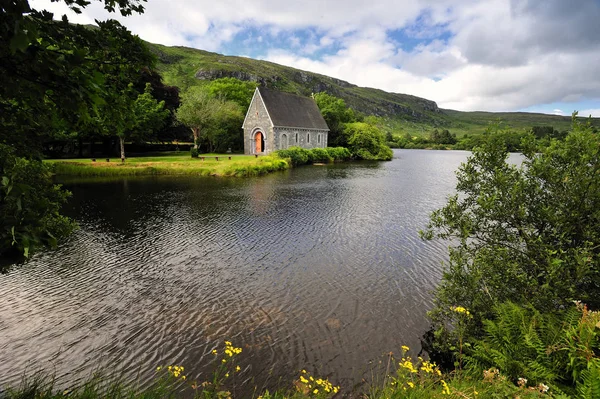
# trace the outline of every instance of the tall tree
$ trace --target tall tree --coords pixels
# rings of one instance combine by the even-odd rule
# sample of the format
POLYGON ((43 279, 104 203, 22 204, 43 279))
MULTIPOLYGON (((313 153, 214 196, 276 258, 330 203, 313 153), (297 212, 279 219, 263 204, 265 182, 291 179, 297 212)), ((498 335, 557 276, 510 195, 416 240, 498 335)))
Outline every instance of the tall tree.
POLYGON ((427 230, 421 234, 427 239, 439 238, 451 241, 450 258, 435 296, 436 306, 431 314, 436 328, 437 343, 441 345, 452 331, 450 320, 453 307, 460 306, 470 310, 473 316, 471 334, 477 334, 482 319, 494 317, 493 310, 495 305, 508 301, 523 305, 528 304, 543 312, 552 311, 568 305, 574 300, 581 300, 596 309, 600 308, 600 154, 599 138, 589 126, 579 124, 574 117, 574 128, 564 141, 552 140, 550 147, 539 150, 532 135, 524 144, 523 161, 520 167, 507 162, 508 152, 501 136, 493 135, 483 147, 475 149, 472 155, 457 173, 457 195, 450 198, 446 206, 433 213, 427 230))
MULTIPOLYGON (((59 214, 59 209, 67 194, 52 183, 49 168, 40 161, 42 140, 56 134, 78 131, 92 120, 105 99, 108 75, 115 76, 129 68, 138 69, 146 54, 130 33, 116 22, 101 23, 98 30, 70 24, 64 15, 60 21, 53 20, 53 14, 43 10, 32 9, 27 0, 11 0, 0 2, 0 178, 0 258, 17 252, 27 256, 40 245, 52 245, 60 235, 68 233, 73 227, 73 223, 59 214), (107 56, 111 51, 121 54, 109 60, 107 56), (129 62, 129 56, 141 62, 129 62)), ((101 0, 105 8, 112 12, 118 10, 124 15, 144 11, 140 0, 101 0)), ((76 12, 90 3, 86 0, 65 0, 66 4, 76 12)))
POLYGON ((203 135, 207 140, 211 141, 208 136, 210 131, 214 131, 218 126, 219 121, 234 109, 237 105, 226 101, 222 98, 217 98, 211 95, 207 89, 195 87, 191 89, 182 96, 181 104, 176 113, 177 119, 192 130, 194 143, 194 148, 198 148, 199 140, 203 135))

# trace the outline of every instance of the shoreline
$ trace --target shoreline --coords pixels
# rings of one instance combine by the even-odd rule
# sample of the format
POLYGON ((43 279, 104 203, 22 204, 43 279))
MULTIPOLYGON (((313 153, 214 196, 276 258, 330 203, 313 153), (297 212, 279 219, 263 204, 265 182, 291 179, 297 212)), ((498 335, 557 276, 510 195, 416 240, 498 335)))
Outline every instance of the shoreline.
POLYGON ((290 165, 288 161, 273 155, 266 155, 258 157, 247 155, 216 154, 204 155, 205 159, 197 158, 191 158, 189 154, 183 155, 168 155, 156 157, 136 157, 128 158, 123 164, 119 158, 111 158, 107 163, 106 159, 94 161, 89 159, 51 160, 44 161, 52 167, 55 176, 100 177, 121 176, 184 175, 230 177, 246 177, 257 176, 288 169, 290 165))

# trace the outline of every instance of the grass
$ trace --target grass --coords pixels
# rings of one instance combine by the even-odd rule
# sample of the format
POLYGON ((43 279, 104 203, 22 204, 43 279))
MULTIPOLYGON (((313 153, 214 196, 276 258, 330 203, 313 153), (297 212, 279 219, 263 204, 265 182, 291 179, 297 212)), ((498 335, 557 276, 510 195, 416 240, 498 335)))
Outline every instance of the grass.
POLYGON ((123 176, 146 175, 185 175, 208 176, 237 176, 241 177, 256 176, 287 169, 289 166, 286 160, 273 156, 261 156, 257 158, 251 155, 243 155, 203 154, 204 157, 212 157, 212 159, 191 158, 190 154, 174 155, 169 154, 164 156, 138 157, 128 158, 124 164, 117 158, 111 158, 108 163, 105 159, 98 158, 95 163, 90 159, 52 160, 45 161, 52 165, 55 174, 61 176, 123 176), (214 157, 219 156, 218 162, 214 157), (227 159, 231 155, 231 160, 227 159))

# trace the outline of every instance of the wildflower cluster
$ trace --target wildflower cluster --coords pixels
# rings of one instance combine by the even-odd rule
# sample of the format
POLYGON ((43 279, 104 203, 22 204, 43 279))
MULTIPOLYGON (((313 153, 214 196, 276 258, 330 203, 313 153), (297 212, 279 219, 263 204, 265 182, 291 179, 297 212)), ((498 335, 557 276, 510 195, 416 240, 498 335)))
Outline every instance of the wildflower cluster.
MULTIPOLYGON (((166 368, 168 375, 173 377, 177 380, 178 379, 182 379, 180 380, 185 381, 187 377, 183 374, 184 370, 184 366, 170 365, 166 367, 166 368)), ((156 372, 160 372, 163 368, 164 367, 160 366, 156 368, 156 372)))
POLYGON ((429 389, 439 384, 442 388, 442 394, 449 394, 449 388, 443 379, 441 379, 442 373, 438 366, 434 363, 419 357, 415 360, 411 357, 406 355, 410 348, 407 346, 402 346, 402 358, 397 364, 396 376, 390 377, 390 384, 394 390, 399 389, 405 390, 418 389, 429 389))
POLYGON ((335 386, 330 382, 326 379, 318 378, 315 379, 310 373, 305 370, 301 370, 299 378, 296 384, 297 389, 301 392, 310 396, 317 397, 328 397, 334 395, 338 393, 340 388, 339 386, 335 386))
POLYGON ((455 306, 450 308, 453 311, 457 313, 466 315, 467 317, 472 318, 472 315, 469 310, 461 306, 455 306))

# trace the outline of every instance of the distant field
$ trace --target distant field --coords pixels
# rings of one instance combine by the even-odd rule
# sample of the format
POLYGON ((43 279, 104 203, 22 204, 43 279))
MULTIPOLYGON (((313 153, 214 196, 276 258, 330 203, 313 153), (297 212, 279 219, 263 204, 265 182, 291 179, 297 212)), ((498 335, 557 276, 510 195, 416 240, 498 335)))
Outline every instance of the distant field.
POLYGON ((191 158, 190 154, 180 155, 169 155, 162 156, 138 157, 127 158, 124 164, 119 158, 111 158, 107 163, 106 158, 97 158, 95 162, 90 159, 47 160, 46 162, 52 165, 55 173, 61 176, 116 176, 139 175, 188 175, 211 176, 254 176, 287 169, 288 165, 285 160, 272 156, 261 156, 257 158, 251 155, 211 154, 203 154, 199 157, 206 157, 204 161, 200 158, 191 158), (218 162, 214 156, 219 156, 218 162))

